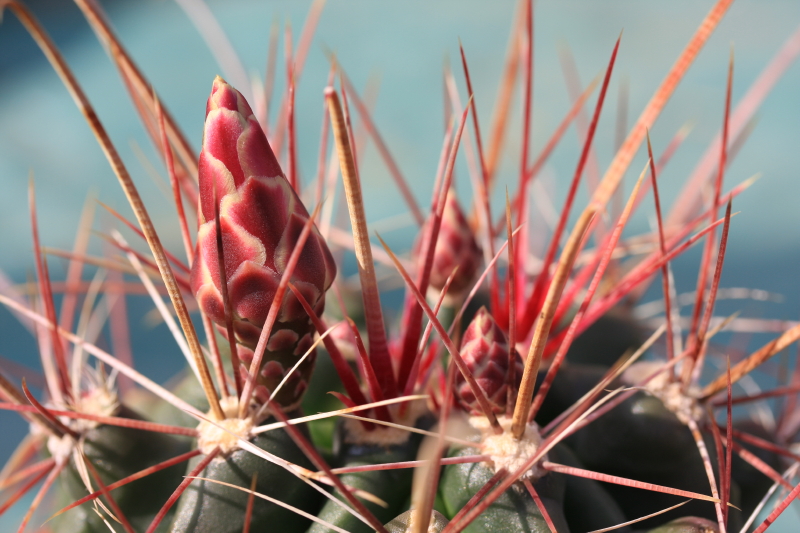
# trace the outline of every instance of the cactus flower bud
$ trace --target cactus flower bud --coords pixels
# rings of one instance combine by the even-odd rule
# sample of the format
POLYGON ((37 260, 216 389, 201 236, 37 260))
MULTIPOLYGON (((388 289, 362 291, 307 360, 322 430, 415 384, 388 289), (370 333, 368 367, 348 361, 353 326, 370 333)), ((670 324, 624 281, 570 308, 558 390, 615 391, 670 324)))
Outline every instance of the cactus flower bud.
MULTIPOLYGON (((461 355, 479 385, 485 393, 492 408, 495 413, 504 413, 506 409, 508 392, 507 378, 509 355, 509 347, 505 335, 485 307, 481 307, 464 333, 461 351, 461 355)), ((476 415, 483 414, 476 399, 464 377, 459 372, 455 379, 455 391, 457 399, 464 409, 476 415)), ((521 358, 517 355, 515 366, 515 383, 518 384, 524 370, 521 358)))
POLYGON ((454 191, 450 191, 446 200, 432 265, 429 286, 438 293, 445 286, 447 278, 452 274, 454 269, 458 269, 449 289, 449 293, 455 295, 461 294, 468 289, 474 280, 482 259, 481 250, 476 241, 473 233, 460 207, 454 191))
MULTIPOLYGON (((199 228, 196 252, 191 274, 191 286, 201 309, 223 329, 226 323, 216 240, 215 201, 218 206, 223 245, 225 270, 236 341, 246 349, 240 350, 243 363, 248 367, 287 262, 310 215, 286 179, 253 112, 242 95, 218 76, 208 99, 199 169, 199 228)), ((314 328, 295 296, 288 290, 267 344, 255 396, 263 401, 312 343, 314 328)), ((320 315, 324 307, 324 296, 336 274, 335 264, 324 240, 314 226, 306 241, 299 261, 291 276, 291 281, 320 315)), ((314 358, 310 357, 285 384, 277 401, 287 409, 299 403, 313 368, 314 358)))

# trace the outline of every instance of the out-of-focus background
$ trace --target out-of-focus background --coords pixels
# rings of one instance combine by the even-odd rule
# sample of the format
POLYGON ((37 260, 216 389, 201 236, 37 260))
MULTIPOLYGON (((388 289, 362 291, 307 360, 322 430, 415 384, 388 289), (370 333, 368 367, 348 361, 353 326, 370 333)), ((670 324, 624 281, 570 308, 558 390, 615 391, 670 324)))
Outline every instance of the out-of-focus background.
MULTIPOLYGON (((443 135, 442 66, 449 59, 466 99, 458 53, 459 38, 468 58, 482 130, 488 131, 515 9, 515 1, 422 0, 386 2, 328 0, 296 92, 300 174, 307 184, 315 172, 329 52, 334 52, 357 88, 378 87, 373 117, 421 205, 427 207, 443 135)), ((90 194, 133 218, 120 188, 86 124, 47 62, 13 15, 5 13, 0 30, 0 266, 18 284, 32 277, 33 263, 27 195, 28 175, 35 176, 42 245, 70 249, 83 203, 90 194)), ((672 0, 668 2, 545 0, 535 2, 534 156, 539 152, 570 106, 558 50, 569 44, 584 84, 604 69, 617 36, 623 31, 619 55, 595 144, 601 173, 613 157, 621 84, 628 87, 627 127, 631 126, 709 9, 712 1, 672 0)), ((740 308, 747 317, 798 321, 800 240, 800 66, 792 65, 758 112, 758 123, 726 174, 726 189, 759 172, 764 177, 733 203, 740 214, 733 220, 722 285, 765 290, 782 296, 781 302, 739 301, 720 304, 720 315, 740 308)), ((735 50, 734 105, 800 22, 800 4, 795 0, 735 1, 651 131, 655 152, 661 152, 679 128, 690 122, 694 128, 660 178, 663 203, 669 207, 721 124, 729 54, 735 50)), ((207 95, 215 74, 225 74, 185 12, 173 0, 103 1, 114 28, 195 146, 199 147, 207 95)), ((167 175, 138 120, 118 74, 75 6, 66 0, 29 2, 66 56, 131 171, 168 249, 182 250, 173 205, 152 174, 167 175)), ((310 1, 207 1, 250 75, 263 78, 271 25, 290 24, 296 41, 310 6, 310 1)), ((414 231, 405 207, 373 145, 369 144, 360 167, 369 219, 400 249, 409 248, 414 231)), ((182 366, 180 355, 163 325, 151 325, 144 320, 152 305, 146 299, 130 299, 136 365, 147 375, 163 382, 182 366)), ((571 128, 539 179, 559 207, 574 169, 581 144, 571 128)), ((0 356, 38 370, 36 343, 5 310, 0 310, 0 356)), ((514 190, 520 146, 519 94, 517 90, 508 140, 494 200, 495 212, 501 207, 505 184, 514 190)), ((16 414, 0 413, 0 461, 9 455, 25 428, 16 414)), ((679 293, 693 291, 699 253, 691 253, 674 264, 679 293)), ((632 221, 629 235, 649 229, 654 212, 648 202, 632 221)), ((458 194, 466 200, 471 196, 465 162, 458 162, 458 194)), ((282 38, 272 117, 285 85, 282 38)), ((646 159, 641 148, 624 181, 628 192, 646 159)), ((63 276, 63 261, 50 259, 53 277, 63 276)), ((752 341, 749 334, 733 337, 740 347, 752 341)), ((109 221, 100 213, 95 229, 107 228, 109 221)), ((582 184, 577 206, 586 200, 586 187, 582 184)))

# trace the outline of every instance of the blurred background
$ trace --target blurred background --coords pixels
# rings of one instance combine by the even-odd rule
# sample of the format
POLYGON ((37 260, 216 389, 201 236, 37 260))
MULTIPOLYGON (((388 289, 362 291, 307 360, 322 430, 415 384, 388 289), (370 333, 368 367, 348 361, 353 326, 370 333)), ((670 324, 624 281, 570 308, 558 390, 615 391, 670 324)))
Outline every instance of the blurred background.
MULTIPOLYGON (((459 38, 467 55, 483 132, 488 130, 517 2, 457 0, 385 2, 328 0, 296 92, 300 177, 307 185, 315 174, 325 86, 330 66, 327 53, 334 52, 360 92, 367 86, 377 89, 373 117, 422 208, 427 207, 443 136, 442 67, 449 60, 466 101, 458 53, 459 38)), ((34 175, 42 245, 69 250, 86 196, 92 195, 133 218, 120 188, 88 127, 44 57, 12 14, 5 13, 0 32, 0 268, 18 284, 32 278, 34 268, 27 201, 28 175, 34 175)), ((539 0, 535 7, 535 59, 532 155, 537 155, 571 105, 558 52, 569 45, 584 85, 604 69, 618 34, 623 31, 620 51, 595 142, 600 172, 604 171, 614 154, 616 121, 623 105, 631 126, 711 6, 712 1, 672 0, 668 2, 539 0), (627 107, 619 102, 627 86, 627 107)), ((733 221, 721 286, 760 289, 780 296, 767 301, 721 302, 718 315, 740 310, 747 317, 797 321, 800 308, 800 209, 800 65, 792 65, 759 110, 756 126, 726 174, 726 190, 759 172, 763 177, 734 202, 734 211, 742 211, 733 221)), ((660 153, 682 125, 693 124, 693 130, 659 178, 663 204, 669 206, 721 125, 729 54, 735 50, 734 105, 800 23, 800 2, 740 0, 733 4, 651 131, 655 153, 660 153)), ((66 0, 28 2, 62 50, 122 155, 169 250, 182 251, 173 204, 164 190, 165 170, 141 126, 117 72, 74 4, 66 0)), ((168 0, 102 1, 119 36, 195 146, 199 150, 206 100, 215 74, 226 74, 179 3, 168 0)), ((292 0, 208 0, 208 4, 249 74, 263 80, 271 25, 291 26, 296 43, 311 2, 292 0)), ((416 231, 385 167, 371 143, 363 155, 361 173, 369 220, 398 249, 409 249, 416 231)), ((130 298, 136 367, 155 380, 163 382, 183 366, 182 360, 165 327, 145 320, 153 304, 142 298, 130 298)), ((557 207, 561 205, 581 147, 573 128, 568 131, 539 179, 557 207)), ((38 355, 33 339, 4 309, 0 309, 0 357, 39 370, 38 355)), ((515 190, 521 134, 518 90, 493 202, 495 213, 502 207, 505 186, 515 190)), ((26 428, 17 415, 0 412, 0 462, 9 455, 26 428)), ((694 291, 699 253, 691 253, 674 263, 678 292, 694 291)), ((627 235, 648 231, 654 219, 649 196, 631 223, 627 235)), ((629 192, 647 158, 642 148, 625 176, 624 191, 629 192)), ((282 38, 272 110, 273 117, 285 85, 282 38)), ((472 197, 463 157, 457 168, 459 197, 472 197)), ((755 346, 772 336, 743 334, 733 337, 738 347, 755 346)), ((63 260, 50 259, 53 278, 63 277, 63 260)), ((108 228, 108 217, 99 212, 95 229, 108 228)), ((575 212, 586 202, 586 185, 582 185, 575 212)), ((660 292, 652 290, 644 300, 658 299, 660 292)), ((590 113, 597 96, 593 94, 587 107, 590 113)), ((91 252, 101 252, 96 237, 91 252)))

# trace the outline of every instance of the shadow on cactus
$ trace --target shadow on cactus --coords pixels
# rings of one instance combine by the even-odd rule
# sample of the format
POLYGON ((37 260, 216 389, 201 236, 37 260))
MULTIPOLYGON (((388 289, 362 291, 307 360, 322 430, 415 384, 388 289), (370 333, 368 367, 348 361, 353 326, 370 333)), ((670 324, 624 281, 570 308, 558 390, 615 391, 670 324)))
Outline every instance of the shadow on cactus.
MULTIPOLYGON (((647 106, 569 229, 573 205, 590 157, 620 43, 616 41, 601 82, 577 89, 573 106, 536 160, 530 153, 533 34, 533 2, 520 0, 492 131, 483 143, 465 50, 460 53, 467 93, 464 106, 453 73, 445 68, 446 131, 428 213, 418 206, 365 104, 335 59, 325 101, 314 211, 310 215, 301 199, 294 114, 294 85, 323 3, 314 3, 295 58, 288 56, 289 83, 274 128, 259 116, 270 102, 261 94, 252 108, 241 93, 217 76, 207 103, 201 153, 198 157, 92 1, 75 0, 117 67, 168 171, 178 213, 186 261, 164 250, 137 190, 97 115, 53 43, 21 3, 4 1, 36 39, 82 111, 126 193, 137 220, 124 223, 151 251, 137 253, 116 230, 108 236, 115 249, 86 291, 66 290, 57 317, 55 293, 41 249, 31 195, 38 286, 30 298, 5 290, 0 299, 39 340, 47 399, 40 403, 26 386, 1 376, 2 408, 17 411, 31 423, 31 431, 0 475, 0 489, 14 488, 0 512, 39 486, 19 530, 26 530, 38 508, 54 531, 230 532, 267 530, 323 532, 629 531, 642 526, 652 533, 734 531, 754 523, 773 483, 789 491, 754 531, 762 533, 800 492, 780 472, 800 423, 786 415, 775 433, 733 419, 733 404, 798 392, 795 385, 757 396, 733 397, 733 384, 800 337, 800 325, 733 365, 710 341, 736 317, 713 323, 735 198, 752 179, 724 193, 726 165, 745 134, 744 120, 732 109, 733 61, 729 72, 719 147, 711 147, 718 171, 687 183, 686 199, 662 219, 657 177, 685 136, 682 130, 656 159, 647 132, 731 2, 718 0, 647 106), (114 356, 87 333, 86 322, 104 320, 97 301, 105 274, 117 281, 132 274, 153 299, 188 364, 186 374, 167 389, 134 371, 120 346, 114 356), (421 230, 409 258, 373 248, 367 226, 356 147, 363 145, 350 104, 368 137, 378 148, 421 230), (588 128, 579 126, 582 147, 567 197, 540 259, 531 250, 530 184, 599 85, 588 128), (498 217, 490 201, 510 114, 509 96, 517 84, 523 88, 521 159, 517 188, 498 217), (693 309, 684 335, 669 262, 700 242, 703 248, 693 309), (654 196, 657 225, 640 257, 624 257, 623 229, 650 189, 654 196), (627 307, 660 275, 664 299, 663 324, 644 340, 627 307), (357 259, 359 303, 348 311, 334 258, 343 233, 357 259), (408 290, 398 323, 387 323, 381 302, 378 267, 400 278, 408 290), (612 196, 646 138, 649 160, 627 200, 610 207, 612 196), (351 226, 333 233, 333 209, 323 209, 323 192, 333 193, 340 172, 351 226), (474 186, 472 208, 467 212, 455 198, 454 171, 461 150, 474 186), (330 411, 313 387, 318 354, 341 409, 330 411), (700 382, 702 368, 712 359, 724 360, 727 370, 707 385, 700 382), (338 422, 312 434, 304 424, 334 417, 338 422), (592 337, 590 328, 614 323, 622 329, 592 337), (339 316, 326 309, 326 293, 335 293, 339 316), (202 345, 190 313, 199 315, 207 345, 202 345), (331 131, 338 163, 325 162, 331 131), (162 284, 173 306, 168 310, 153 280, 162 284), (51 489, 58 493, 54 509, 44 503, 51 489), (134 383, 157 399, 130 393, 134 383), (80 294, 83 304, 77 329, 73 327, 80 294), (196 240, 188 220, 197 212, 196 240)), ((84 276, 89 222, 79 230, 67 282, 76 285, 84 276)), ((751 111, 778 76, 770 69, 738 107, 751 111)), ((790 46, 779 53, 783 70, 800 52, 790 46)))

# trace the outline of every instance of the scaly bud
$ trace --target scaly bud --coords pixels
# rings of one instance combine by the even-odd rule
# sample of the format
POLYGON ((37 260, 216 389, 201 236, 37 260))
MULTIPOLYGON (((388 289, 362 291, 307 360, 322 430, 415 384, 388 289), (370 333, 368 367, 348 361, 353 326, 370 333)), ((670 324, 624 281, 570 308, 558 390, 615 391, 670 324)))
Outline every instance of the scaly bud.
MULTIPOLYGON (((485 307, 481 307, 465 332, 461 349, 461 355, 479 385, 485 393, 495 413, 505 413, 507 404, 508 390, 507 376, 509 365, 509 347, 505 335, 485 307)), ((455 380, 455 392, 458 400, 464 409, 476 415, 482 414, 478 403, 468 384, 462 375, 458 373, 455 380)), ((519 383, 524 369, 521 358, 517 355, 515 359, 515 385, 519 383)))
POLYGON ((429 283, 430 287, 438 293, 445 286, 447 278, 452 274, 454 269, 459 267, 449 289, 449 293, 455 295, 461 294, 470 287, 480 266, 482 258, 481 250, 476 241, 473 233, 460 207, 454 191, 450 190, 444 208, 439 234, 436 245, 429 283))
MULTIPOLYGON (((227 283, 236 341, 247 349, 240 351, 243 363, 248 367, 287 262, 309 215, 299 198, 286 179, 253 112, 242 95, 218 76, 207 103, 203 140, 199 163, 199 229, 196 252, 191 274, 191 285, 201 309, 223 329, 226 323, 216 240, 215 201, 219 211, 227 283)), ((291 291, 287 291, 267 345, 256 389, 256 397, 263 402, 312 343, 314 329, 308 317, 291 291)), ((325 292, 330 286, 336 274, 334 260, 315 226, 306 241, 299 261, 290 279, 318 314, 323 314, 325 292)), ((314 357, 310 357, 283 387, 277 401, 288 409, 299 403, 313 368, 314 357)))

